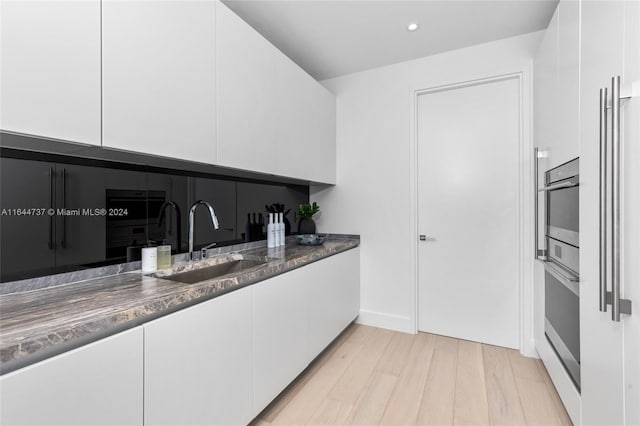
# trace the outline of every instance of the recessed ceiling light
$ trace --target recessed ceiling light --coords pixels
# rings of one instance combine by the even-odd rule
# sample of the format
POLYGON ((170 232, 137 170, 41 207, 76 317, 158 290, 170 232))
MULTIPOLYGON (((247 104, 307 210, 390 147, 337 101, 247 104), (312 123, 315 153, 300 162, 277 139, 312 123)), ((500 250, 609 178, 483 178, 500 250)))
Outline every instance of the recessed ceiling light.
POLYGON ((419 29, 419 24, 415 22, 412 22, 408 24, 406 28, 407 28, 407 31, 411 32, 415 31, 419 29))

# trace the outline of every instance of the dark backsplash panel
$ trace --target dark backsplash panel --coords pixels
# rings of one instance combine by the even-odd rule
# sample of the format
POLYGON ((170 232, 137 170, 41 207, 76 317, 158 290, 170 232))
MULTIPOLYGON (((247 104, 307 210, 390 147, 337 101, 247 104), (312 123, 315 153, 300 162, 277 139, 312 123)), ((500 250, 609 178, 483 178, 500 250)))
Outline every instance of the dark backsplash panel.
MULTIPOLYGON (((135 164, 39 153, 3 148, 1 152, 0 169, 0 283, 137 260, 141 247, 149 241, 171 243, 173 254, 188 251, 188 218, 190 205, 201 198, 213 205, 221 227, 214 231, 207 210, 201 205, 195 213, 195 249, 215 242, 219 246, 234 244, 247 240, 245 232, 248 215, 263 214, 266 223, 265 205, 279 203, 292 210, 287 216, 295 232, 294 213, 298 204, 309 202, 309 185, 277 183, 243 177, 233 177, 135 164)), ((261 237, 254 231, 253 240, 261 237)))

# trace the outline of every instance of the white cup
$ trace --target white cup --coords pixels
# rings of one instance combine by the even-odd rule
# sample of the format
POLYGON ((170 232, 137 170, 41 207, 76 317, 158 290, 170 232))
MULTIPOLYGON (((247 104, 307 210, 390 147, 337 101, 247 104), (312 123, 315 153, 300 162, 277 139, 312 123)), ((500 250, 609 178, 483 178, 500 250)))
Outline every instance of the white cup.
POLYGON ((143 247, 142 250, 142 273, 146 273, 153 272, 157 270, 157 247, 143 247))

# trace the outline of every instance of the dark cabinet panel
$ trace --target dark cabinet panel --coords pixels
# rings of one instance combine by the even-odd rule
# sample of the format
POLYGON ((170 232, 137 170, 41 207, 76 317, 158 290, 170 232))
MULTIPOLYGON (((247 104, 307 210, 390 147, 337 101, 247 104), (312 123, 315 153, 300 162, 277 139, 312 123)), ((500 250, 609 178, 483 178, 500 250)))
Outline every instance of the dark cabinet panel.
POLYGON ((214 242, 221 246, 243 242, 247 213, 264 213, 264 204, 281 203, 294 210, 299 203, 308 202, 308 187, 277 184, 243 182, 196 173, 190 174, 155 168, 151 169, 144 165, 119 163, 33 152, 4 150, 0 151, 0 210, 4 211, 0 219, 0 283, 131 261, 139 260, 142 247, 149 241, 159 244, 165 241, 172 245, 173 254, 188 251, 188 220, 190 207, 198 200, 204 200, 214 207, 220 227, 214 231, 208 210, 201 206, 195 211, 195 250, 214 242))
POLYGON ((41 215, 17 214, 24 209, 47 209, 55 207, 55 164, 43 162, 29 161, 7 158, 0 158, 0 207, 3 211, 0 221, 0 281, 10 281, 22 278, 26 273, 30 276, 49 275, 55 272, 55 217, 46 212, 38 211, 41 215))
POLYGON ((6 213, 1 217, 2 271, 2 282, 33 276, 46 275, 88 265, 97 262, 103 262, 105 258, 105 214, 99 210, 105 208, 104 169, 99 168, 6 158, 1 158, 2 180, 1 207, 6 213), (15 215, 13 209, 31 209, 47 209, 46 213, 38 210, 38 215, 15 215))
POLYGON ((104 261, 106 254, 105 232, 106 216, 103 209, 106 209, 105 192, 105 169, 101 168, 62 164, 56 164, 57 197, 57 208, 59 213, 56 218, 57 223, 56 265, 59 268, 63 266, 82 265, 104 261), (71 214, 60 214, 66 211, 71 214))

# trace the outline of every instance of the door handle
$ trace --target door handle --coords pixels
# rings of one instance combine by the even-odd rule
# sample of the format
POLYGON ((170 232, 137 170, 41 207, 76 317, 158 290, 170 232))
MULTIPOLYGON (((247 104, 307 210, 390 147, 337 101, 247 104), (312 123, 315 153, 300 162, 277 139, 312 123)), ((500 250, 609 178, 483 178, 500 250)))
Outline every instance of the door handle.
POLYGON ((611 214, 611 292, 607 292, 607 272, 606 268, 607 252, 606 209, 607 191, 607 117, 606 113, 607 95, 607 88, 600 89, 600 180, 599 184, 600 196, 600 268, 599 299, 600 311, 606 311, 608 305, 612 305, 612 321, 620 322, 621 314, 632 315, 632 305, 630 300, 621 298, 620 281, 621 274, 620 267, 621 250, 620 245, 620 180, 621 176, 620 167, 620 100, 629 97, 621 98, 620 93, 620 76, 613 76, 611 82, 611 203, 609 207, 611 214))
POLYGON ((419 236, 419 240, 422 241, 436 242, 436 238, 434 237, 427 236, 423 234, 420 234, 419 236))

